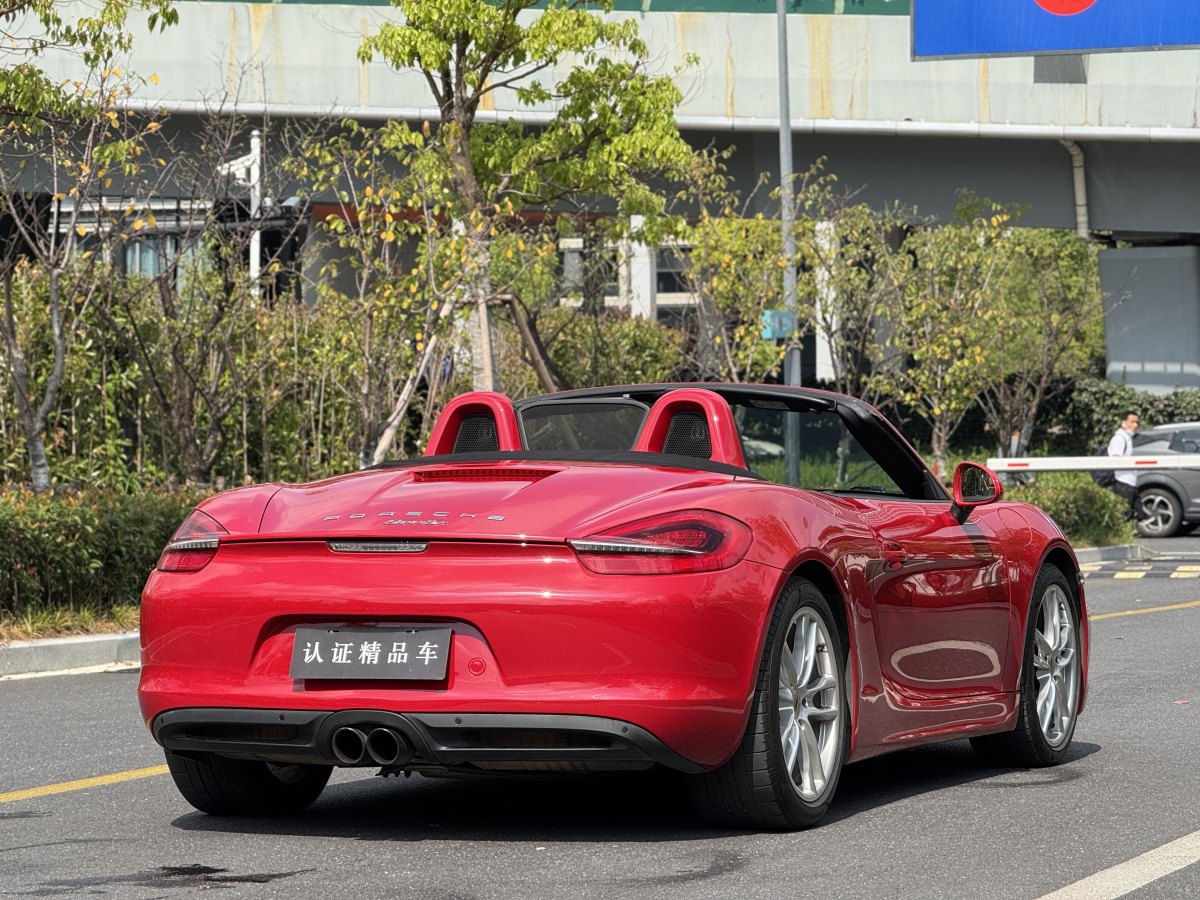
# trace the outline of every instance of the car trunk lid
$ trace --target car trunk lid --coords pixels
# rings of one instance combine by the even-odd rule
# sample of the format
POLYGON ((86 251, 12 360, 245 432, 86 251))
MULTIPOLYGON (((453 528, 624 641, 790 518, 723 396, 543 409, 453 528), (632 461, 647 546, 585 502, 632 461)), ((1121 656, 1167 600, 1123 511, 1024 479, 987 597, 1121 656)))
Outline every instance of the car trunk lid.
POLYGON ((581 463, 530 464, 508 461, 484 464, 438 464, 366 471, 319 483, 281 488, 272 498, 264 514, 258 536, 278 535, 338 538, 348 537, 403 540, 417 538, 563 540, 599 517, 640 500, 683 489, 732 481, 732 476, 664 467, 581 463))

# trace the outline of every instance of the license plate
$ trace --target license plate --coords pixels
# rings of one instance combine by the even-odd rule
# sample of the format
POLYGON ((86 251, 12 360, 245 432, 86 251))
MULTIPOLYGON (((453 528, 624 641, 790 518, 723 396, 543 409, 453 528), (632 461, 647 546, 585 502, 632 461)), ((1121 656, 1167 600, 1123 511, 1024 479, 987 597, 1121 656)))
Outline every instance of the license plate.
POLYGON ((297 628, 295 635, 290 670, 291 678, 298 679, 443 680, 446 672, 452 633, 451 628, 297 628))

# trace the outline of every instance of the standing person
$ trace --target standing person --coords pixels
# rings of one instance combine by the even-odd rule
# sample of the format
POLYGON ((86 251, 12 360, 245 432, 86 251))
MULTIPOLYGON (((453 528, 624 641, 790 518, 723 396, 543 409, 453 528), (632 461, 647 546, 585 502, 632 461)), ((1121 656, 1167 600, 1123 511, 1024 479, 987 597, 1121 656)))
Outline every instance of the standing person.
MULTIPOLYGON (((1140 415, 1135 411, 1129 410, 1122 413, 1118 429, 1110 440, 1107 453, 1111 457, 1129 457, 1133 455, 1133 437, 1140 423, 1140 415)), ((1140 518, 1136 506, 1137 488, 1137 473, 1131 470, 1118 470, 1114 472, 1115 480, 1109 489, 1128 502, 1127 518, 1136 520, 1140 518)))

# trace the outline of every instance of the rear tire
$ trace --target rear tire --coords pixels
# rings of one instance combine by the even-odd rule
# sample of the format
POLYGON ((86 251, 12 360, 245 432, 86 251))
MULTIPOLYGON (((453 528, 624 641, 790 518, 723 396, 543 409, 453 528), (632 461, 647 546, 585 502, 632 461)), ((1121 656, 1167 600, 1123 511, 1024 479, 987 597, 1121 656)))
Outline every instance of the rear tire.
POLYGON ((720 768, 689 778, 694 804, 709 825, 734 828, 788 830, 811 827, 824 816, 834 796, 846 753, 847 721, 845 652, 830 607, 817 586, 799 577, 788 583, 772 617, 746 732, 732 758, 720 768))
POLYGON ((1016 727, 1012 732, 972 738, 971 745, 978 755, 989 764, 1016 767, 1044 767, 1058 764, 1065 758, 1073 738, 1082 682, 1082 666, 1078 611, 1069 582, 1057 566, 1045 565, 1039 575, 1034 588, 1025 643, 1016 727))
POLYGON ((321 793, 331 774, 332 766, 274 764, 260 761, 233 759, 210 753, 185 756, 165 751, 166 761, 177 788, 186 800, 197 809, 208 814, 222 816, 279 816, 300 813, 309 807, 321 793))

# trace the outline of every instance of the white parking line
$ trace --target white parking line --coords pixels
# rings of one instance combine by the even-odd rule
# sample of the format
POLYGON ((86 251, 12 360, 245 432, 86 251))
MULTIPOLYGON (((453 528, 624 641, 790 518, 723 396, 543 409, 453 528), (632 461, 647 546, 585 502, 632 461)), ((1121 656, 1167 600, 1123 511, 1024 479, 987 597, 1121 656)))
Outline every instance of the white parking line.
POLYGON ((1044 896, 1038 900, 1109 900, 1123 896, 1155 881, 1200 861, 1200 830, 1147 852, 1137 857, 1097 873, 1044 896))

